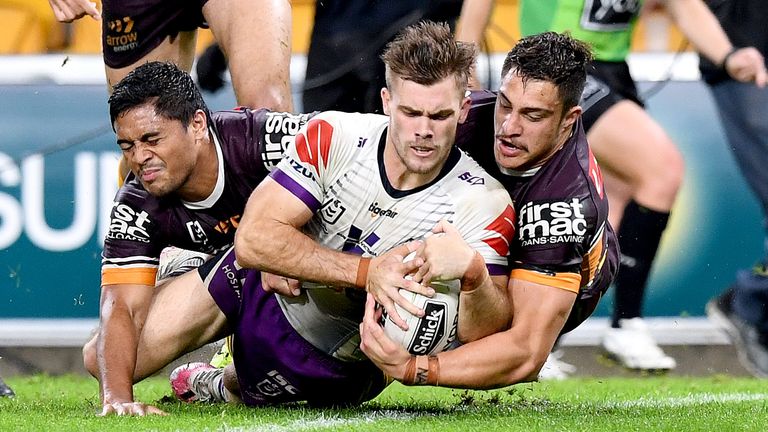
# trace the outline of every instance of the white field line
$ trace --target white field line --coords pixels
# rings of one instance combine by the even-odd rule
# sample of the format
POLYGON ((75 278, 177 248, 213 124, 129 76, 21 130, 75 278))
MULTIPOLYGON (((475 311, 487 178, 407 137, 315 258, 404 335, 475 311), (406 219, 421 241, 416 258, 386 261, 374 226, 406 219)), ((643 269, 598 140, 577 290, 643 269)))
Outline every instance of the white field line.
POLYGON ((736 403, 768 400, 768 394, 764 393, 702 393, 700 394, 692 394, 682 397, 675 397, 655 399, 651 398, 641 398, 634 401, 612 402, 604 404, 598 404, 599 407, 612 408, 675 408, 714 403, 736 403))
MULTIPOLYGON (((427 414, 404 413, 394 410, 378 410, 364 415, 345 417, 321 414, 318 418, 308 419, 297 419, 282 425, 274 424, 265 424, 253 427, 245 427, 223 428, 228 432, 281 432, 315 430, 327 428, 350 427, 366 424, 372 424, 382 420, 397 421, 410 421, 427 414)), ((679 397, 673 397, 656 399, 648 398, 642 398, 632 401, 597 403, 586 403, 593 408, 619 409, 636 408, 677 408, 714 403, 735 403, 761 401, 768 401, 768 393, 702 393, 679 397)))
POLYGON ((405 413, 394 410, 376 410, 367 414, 349 417, 342 417, 334 415, 329 415, 321 414, 319 417, 310 419, 300 419, 294 420, 285 424, 265 424, 253 427, 245 427, 223 428, 227 432, 281 432, 313 430, 326 428, 345 427, 352 427, 365 424, 372 424, 383 420, 392 421, 409 421, 421 416, 422 414, 405 413))

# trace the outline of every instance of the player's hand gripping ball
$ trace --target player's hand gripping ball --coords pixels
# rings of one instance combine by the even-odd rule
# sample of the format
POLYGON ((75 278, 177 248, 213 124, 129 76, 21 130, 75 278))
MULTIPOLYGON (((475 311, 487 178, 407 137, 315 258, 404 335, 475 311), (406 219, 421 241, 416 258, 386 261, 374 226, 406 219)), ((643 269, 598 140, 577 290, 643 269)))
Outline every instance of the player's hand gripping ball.
MULTIPOLYGON (((425 315, 420 318, 413 315, 396 304, 395 306, 398 313, 408 325, 409 329, 404 331, 387 318, 386 311, 382 316, 380 322, 384 328, 385 332, 391 339, 400 344, 413 355, 429 355, 436 354, 451 348, 456 338, 460 289, 461 285, 459 280, 433 281, 430 285, 437 293, 431 298, 403 289, 399 290, 400 294, 416 306, 425 310, 425 315)), ((404 262, 410 261, 415 256, 415 252, 405 257, 404 262)))

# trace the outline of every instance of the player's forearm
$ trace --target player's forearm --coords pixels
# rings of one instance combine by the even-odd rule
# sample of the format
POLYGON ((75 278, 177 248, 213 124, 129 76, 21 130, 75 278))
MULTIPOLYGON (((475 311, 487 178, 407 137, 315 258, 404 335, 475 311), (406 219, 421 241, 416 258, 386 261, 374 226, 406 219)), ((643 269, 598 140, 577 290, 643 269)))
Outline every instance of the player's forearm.
POLYGON ((494 5, 494 0, 465 0, 462 7, 461 14, 458 24, 455 39, 461 41, 468 42, 472 42, 480 45, 482 41, 485 30, 489 22, 494 5))
MULTIPOLYGON (((489 389, 502 387, 522 382, 535 380, 543 362, 540 355, 535 355, 531 350, 532 344, 523 337, 516 337, 508 331, 495 334, 462 346, 454 350, 442 352, 438 356, 440 368, 438 382, 440 386, 456 388, 489 389)), ((546 352, 542 357, 546 359, 546 352)))
POLYGON ((354 286, 361 257, 326 248, 292 226, 275 222, 254 220, 252 225, 246 230, 240 228, 236 234, 235 249, 238 262, 242 267, 253 268, 298 279, 339 286, 354 286))
POLYGON ((109 308, 106 314, 102 313, 100 334, 97 345, 97 358, 99 369, 99 378, 103 404, 118 402, 128 402, 133 401, 133 378, 136 362, 138 339, 138 332, 128 311, 122 308, 109 308))
POLYGON ((732 48, 732 44, 713 14, 701 0, 667 0, 664 4, 677 25, 695 48, 699 52, 715 64, 721 64, 732 48))
POLYGON ((464 343, 476 340, 502 330, 508 327, 510 307, 506 293, 507 276, 492 276, 488 275, 475 289, 467 291, 463 290, 460 295, 459 309, 458 338, 464 343))

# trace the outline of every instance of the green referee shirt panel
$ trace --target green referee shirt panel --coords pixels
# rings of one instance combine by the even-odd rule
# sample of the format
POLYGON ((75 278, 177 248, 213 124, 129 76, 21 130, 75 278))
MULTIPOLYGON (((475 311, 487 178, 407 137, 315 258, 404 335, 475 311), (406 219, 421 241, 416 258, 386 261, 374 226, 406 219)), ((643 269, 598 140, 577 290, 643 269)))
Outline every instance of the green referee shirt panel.
POLYGON ((568 31, 576 38, 588 43, 592 46, 596 60, 607 61, 624 61, 628 53, 631 41, 632 32, 642 5, 642 0, 521 0, 520 25, 522 35, 526 36, 547 31, 563 32, 568 31))

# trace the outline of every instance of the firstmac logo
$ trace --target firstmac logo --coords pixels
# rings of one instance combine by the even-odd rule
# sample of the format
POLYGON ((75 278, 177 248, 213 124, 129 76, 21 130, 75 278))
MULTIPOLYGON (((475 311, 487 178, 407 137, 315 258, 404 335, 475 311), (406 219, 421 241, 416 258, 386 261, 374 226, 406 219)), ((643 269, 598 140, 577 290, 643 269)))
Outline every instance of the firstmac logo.
POLYGON ((570 202, 562 201, 554 201, 546 202, 538 201, 530 202, 523 206, 519 213, 519 238, 523 246, 540 245, 563 243, 578 243, 583 241, 587 231, 587 223, 583 211, 583 206, 577 198, 573 198, 570 202))
POLYGON ((107 238, 135 241, 145 243, 149 243, 150 237, 148 230, 150 224, 149 215, 146 211, 138 211, 125 204, 114 202, 113 205, 109 230, 107 234, 107 238))

